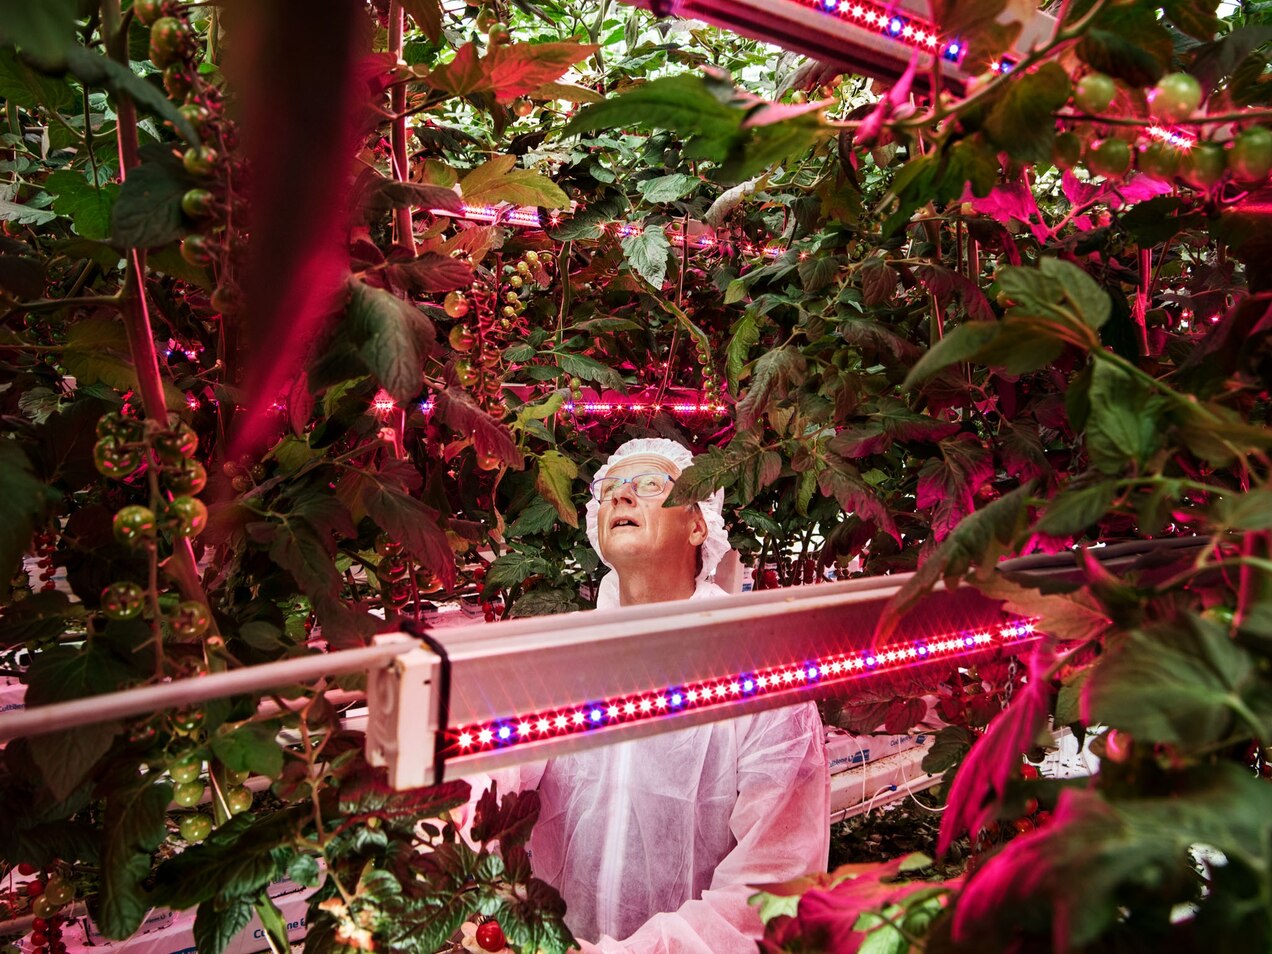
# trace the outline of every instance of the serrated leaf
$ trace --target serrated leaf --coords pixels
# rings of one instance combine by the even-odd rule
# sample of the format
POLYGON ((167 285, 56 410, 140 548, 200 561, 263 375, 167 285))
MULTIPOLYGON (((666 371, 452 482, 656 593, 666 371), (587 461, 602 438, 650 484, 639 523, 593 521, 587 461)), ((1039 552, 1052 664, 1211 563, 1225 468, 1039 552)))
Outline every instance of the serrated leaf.
POLYGON ((538 553, 513 550, 500 556, 489 565, 484 581, 485 588, 510 588, 523 582, 532 576, 545 576, 553 574, 553 566, 538 553))
POLYGON ((1106 360, 1096 360, 1093 364, 1089 392, 1090 408, 1085 424, 1086 445, 1093 466, 1102 473, 1111 475, 1120 473, 1129 463, 1143 463, 1157 450, 1163 438, 1161 423, 1155 411, 1162 410, 1144 381, 1106 360))
POLYGON ((402 8, 433 43, 439 42, 442 34, 442 9, 440 0, 402 0, 402 8))
POLYGON ((591 88, 570 83, 556 82, 550 82, 544 84, 529 94, 531 99, 538 101, 550 101, 555 100, 576 103, 592 103, 604 101, 604 95, 591 88))
POLYGON ((667 203, 675 201, 691 193, 702 183, 696 176, 679 173, 667 175, 642 181, 637 184, 638 189, 648 203, 667 203))
POLYGON ((422 365, 433 349, 435 334, 432 323, 418 308, 387 291, 354 281, 350 283, 350 298, 346 313, 350 334, 367 366, 382 386, 401 404, 406 404, 419 393, 422 383, 422 365))
POLYGON ((888 302, 895 293, 899 277, 896 271, 888 265, 884 259, 873 256, 863 261, 858 271, 861 283, 864 303, 868 306, 874 307, 888 302))
POLYGON ((549 500, 537 499, 531 501, 506 528, 505 535, 507 539, 519 540, 531 535, 546 532, 554 526, 558 518, 557 510, 549 500))
POLYGON ((750 387, 736 406, 738 424, 740 428, 749 428, 776 396, 784 395, 791 386, 801 381, 806 368, 806 362, 802 354, 795 348, 788 346, 768 351, 758 359, 752 372, 750 387))
POLYGON ((834 455, 829 455, 826 466, 817 475, 818 485, 823 495, 833 497, 844 511, 874 525, 878 530, 888 534, 900 544, 901 536, 890 511, 877 490, 865 482, 852 464, 834 455))
POLYGON ((8 221, 17 224, 40 226, 48 223, 57 218, 57 214, 51 210, 39 208, 35 206, 15 203, 6 199, 0 198, 0 221, 8 221))
MULTIPOLYGON (((107 317, 91 317, 78 320, 70 326, 62 356, 62 364, 68 374, 75 376, 80 387, 98 383, 106 384, 120 393, 138 388, 136 372, 133 365, 126 331, 121 321, 107 317)), ((165 378, 163 385, 168 407, 182 407, 186 395, 165 378)))
POLYGON ((581 608, 577 595, 572 589, 537 586, 513 602, 510 612, 510 618, 521 618, 575 612, 581 608))
POLYGON ((67 110, 79 97, 65 80, 43 75, 21 60, 15 49, 10 46, 5 46, 0 49, 0 98, 19 106, 30 108, 41 106, 60 111, 67 110))
POLYGON ((152 158, 130 170, 115 201, 112 211, 111 244, 128 248, 151 248, 165 245, 180 238, 185 232, 185 220, 181 207, 181 197, 197 183, 185 172, 180 161, 174 157, 152 158))
MULTIPOLYGON (((6 648, 15 647, 28 642, 42 642, 66 632, 69 620, 82 615, 83 607, 71 605, 66 594, 54 590, 31 594, 26 599, 8 604, 0 617, 0 647, 6 648)), ((6 442, 0 444, 0 501, 11 500, 4 478, 4 458, 10 445, 6 442)), ((5 513, 4 503, 0 502, 0 520, 7 522, 11 515, 5 513)))
POLYGON ((1173 43, 1168 32, 1158 21, 1154 9, 1121 6, 1105 9, 1075 47, 1077 56, 1094 69, 1121 80, 1131 87, 1144 87, 1155 83, 1169 67, 1173 56, 1173 43))
POLYGON ((670 246, 662 226, 647 225, 640 231, 624 239, 621 244, 625 258, 630 266, 635 271, 656 290, 661 290, 666 275, 670 246))
POLYGON ((283 765, 283 753, 276 737, 281 727, 277 722, 248 722, 227 732, 221 732, 214 736, 211 742, 212 751, 221 762, 231 769, 240 772, 249 772, 275 779, 281 774, 283 765))
POLYGON ((438 523, 437 511, 410 495, 400 481, 383 467, 378 471, 370 469, 349 471, 341 481, 339 493, 350 505, 355 514, 364 512, 372 521, 438 577, 447 587, 454 583, 455 575, 454 553, 438 523))
POLYGON ((443 422, 459 435, 471 438, 478 453, 490 457, 496 457, 505 464, 518 470, 524 465, 522 455, 507 428, 480 408, 466 391, 456 388, 445 388, 434 396, 434 418, 443 422))
POLYGON ((552 352, 551 356, 565 374, 600 385, 601 387, 621 392, 624 387, 622 377, 612 368, 585 354, 565 352, 552 352))
POLYGON ((464 201, 470 204, 493 204, 508 202, 516 205, 535 206, 551 209, 565 209, 570 207, 570 200, 558 186, 546 177, 528 170, 516 168, 517 157, 508 155, 496 155, 466 175, 459 184, 464 201))
POLYGON ((1101 481, 1093 485, 1076 489, 1068 489, 1057 495, 1049 504, 1042 518, 1034 528, 1037 532, 1054 536, 1077 536, 1104 517, 1116 496, 1117 490, 1116 484, 1111 481, 1101 481))
POLYGON ((100 897, 95 920, 105 937, 121 940, 130 936, 137 930, 151 905, 142 883, 151 875, 151 854, 166 837, 166 810, 172 796, 172 785, 165 781, 155 782, 153 775, 136 780, 130 785, 113 789, 107 794, 103 822, 105 836, 100 897))
POLYGON ((424 83, 435 89, 459 95, 481 92, 491 93, 497 102, 507 104, 517 97, 527 95, 561 76, 573 65, 587 58, 598 50, 598 46, 573 42, 491 45, 484 57, 479 56, 476 45, 470 42, 461 47, 452 62, 436 68, 422 77, 424 83))
POLYGON ((842 263, 840 256, 821 253, 814 253, 804 260, 799 262, 797 269, 803 290, 810 294, 821 290, 835 278, 842 263))
POLYGON ((86 779, 93 768, 110 749, 115 738, 122 728, 118 721, 110 721, 80 726, 72 729, 48 733, 32 737, 32 755, 43 779, 57 801, 65 801, 86 779))
POLYGON ((572 485, 578 474, 578 467, 575 461, 556 450, 547 450, 539 458, 535 481, 535 485, 541 495, 553 505, 563 521, 571 527, 578 527, 578 512, 572 500, 572 485))
POLYGON ((459 289, 468 289, 475 277, 472 265, 445 255, 427 253, 409 262, 397 263, 390 266, 390 271, 414 292, 421 293, 438 294, 459 289))
POLYGON ((399 181, 381 177, 374 177, 360 200, 359 209, 363 221, 370 221, 372 217, 395 209, 416 207, 428 210, 435 209, 460 214, 463 210, 462 198, 452 189, 438 185, 399 181))
POLYGON ((669 130, 678 134, 695 156, 719 162, 724 160, 732 143, 740 133, 744 111, 720 102, 713 94, 704 79, 686 73, 652 80, 619 95, 580 110, 561 132, 564 137, 604 129, 639 127, 669 130))
POLYGON ((81 174, 68 170, 61 170, 50 175, 44 185, 55 195, 52 207, 58 214, 70 217, 76 232, 85 238, 104 241, 111 235, 111 214, 113 206, 119 195, 120 187, 112 182, 95 187, 81 174))
POLYGON ((116 97, 129 100, 142 110, 150 113, 171 124, 189 145, 199 144, 199 136, 189 121, 159 87, 152 84, 126 66, 92 49, 73 44, 66 51, 65 67, 86 87, 103 88, 116 97))
POLYGON ((943 540, 965 516, 975 510, 976 494, 982 484, 994 476, 993 456, 977 438, 969 434, 959 434, 939 442, 941 460, 930 459, 920 470, 916 493, 915 507, 921 510, 933 507, 931 521, 934 539, 943 540))
POLYGON ((735 391, 749 358, 751 349, 759 343, 761 327, 768 323, 756 310, 748 309, 732 327, 730 340, 726 348, 726 373, 729 383, 735 391))
MULTIPOLYGON (((1226 737, 1235 714, 1246 718, 1249 711, 1241 696, 1256 691, 1252 658, 1217 623, 1197 617, 1184 616, 1132 631, 1110 645, 1088 678, 1083 691, 1083 717, 1087 724, 1101 724, 1129 731, 1136 740, 1201 747, 1226 737)), ((1260 732, 1258 724, 1247 727, 1260 732)))
POLYGON ((1055 124, 1051 115, 1068 100, 1071 88, 1068 75, 1058 63, 1050 62, 1008 84, 994 105, 985 121, 984 131, 996 146, 1022 161, 1042 163, 1050 160, 1055 134, 1055 124))

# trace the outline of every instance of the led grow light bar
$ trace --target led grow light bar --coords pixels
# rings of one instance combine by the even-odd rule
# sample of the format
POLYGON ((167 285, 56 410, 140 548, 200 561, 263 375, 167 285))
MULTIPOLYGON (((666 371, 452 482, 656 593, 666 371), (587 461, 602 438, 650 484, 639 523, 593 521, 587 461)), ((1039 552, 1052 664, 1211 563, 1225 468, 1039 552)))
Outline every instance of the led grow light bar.
POLYGON ((845 71, 892 81, 902 76, 914 55, 919 57, 916 86, 926 87, 929 67, 939 58, 948 84, 961 92, 971 76, 987 68, 1000 72, 1011 69, 1033 45, 1049 36, 1055 25, 1054 19, 1038 11, 1025 23, 1012 51, 989 64, 959 37, 950 34, 929 17, 927 5, 920 0, 905 0, 887 5, 867 0, 623 0, 661 15, 695 19, 835 65, 845 71))
POLYGON ((885 671, 902 669, 993 648, 1013 646, 1034 636, 1036 619, 1018 620, 990 629, 966 630, 931 639, 896 643, 877 650, 841 653, 787 666, 779 666, 754 672, 733 673, 647 693, 619 697, 465 726, 447 732, 447 753, 451 755, 511 746, 563 734, 585 732, 611 725, 662 718, 685 710, 728 706, 745 698, 818 685, 830 686, 885 671))
POLYGON ((716 600, 668 603, 452 628, 432 634, 432 650, 397 656, 394 670, 371 674, 367 756, 390 769, 390 779, 399 787, 421 785, 831 695, 850 693, 864 684, 913 677, 920 669, 969 663, 1019 648, 1034 638, 1033 621, 1006 617, 997 603, 968 588, 933 593, 906 616, 907 638, 875 648, 870 644, 880 613, 907 577, 899 576, 741 594, 716 600), (435 750, 422 744, 421 729, 437 728, 435 750))

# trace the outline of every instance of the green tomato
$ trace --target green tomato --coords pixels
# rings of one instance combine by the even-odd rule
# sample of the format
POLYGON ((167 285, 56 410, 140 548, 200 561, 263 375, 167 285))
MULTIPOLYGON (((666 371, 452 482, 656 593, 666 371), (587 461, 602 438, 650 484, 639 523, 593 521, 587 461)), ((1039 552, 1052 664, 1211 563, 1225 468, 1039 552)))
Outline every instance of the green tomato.
POLYGON ((60 907, 74 898, 75 894, 73 887, 60 879, 50 879, 42 895, 52 903, 60 907))
POLYGON ((1236 179, 1243 182, 1258 182, 1267 177, 1272 168, 1272 131, 1260 126, 1254 126, 1236 135, 1228 154, 1228 165, 1236 179))
POLYGON ((117 512, 113 520, 113 530, 116 537, 121 543, 134 544, 154 535, 156 524, 155 514, 150 508, 137 505, 130 505, 122 508, 117 512))
POLYGON ((214 196, 211 191, 201 188, 189 189, 182 197, 181 206, 184 214, 193 219, 200 219, 211 214, 214 204, 214 196))
POLYGON ((142 458, 138 449, 123 442, 119 437, 108 435, 95 442, 93 454, 95 468, 106 477, 123 478, 134 472, 140 466, 142 458))
POLYGON ((1138 166, 1141 171, 1150 177, 1169 182, 1174 180, 1180 169, 1182 158, 1180 151, 1167 143, 1153 142, 1148 145, 1140 154, 1138 166))
POLYGON ((487 34, 487 40, 490 46, 497 46, 506 45, 512 42, 510 32, 507 26, 501 22, 497 22, 492 24, 487 34))
POLYGON ((185 100, 193 90, 194 82, 194 73, 181 62, 167 67, 163 72, 164 88, 172 100, 185 100))
POLYGON ((1116 95, 1116 85, 1112 78, 1102 73, 1094 72, 1084 76, 1078 81, 1074 94, 1074 100, 1079 109, 1086 113, 1099 114, 1103 112, 1109 107, 1116 95))
POLYGON ((206 787, 201 779, 177 784, 173 791, 173 800, 178 806, 189 808, 198 805, 203 797, 206 787))
POLYGON ((452 349, 457 352, 464 353, 471 351, 476 343, 476 337, 470 328, 465 325, 456 325, 450 330, 448 338, 452 349))
POLYGON ((110 584, 101 593, 101 607, 104 614, 111 620, 125 620, 137 617, 144 609, 145 592, 138 584, 128 581, 121 581, 110 584))
POLYGON ((134 16, 143 26, 152 26, 161 18, 169 15, 171 5, 170 0, 135 0, 132 7, 134 16))
POLYGON ((102 438, 109 436, 119 437, 125 443, 140 441, 144 434, 144 428, 140 421, 123 416, 117 412, 112 411, 102 415, 96 426, 97 437, 102 438))
POLYGON ((247 771, 235 770, 222 764, 220 767, 220 774, 226 785, 231 786, 241 786, 251 774, 247 771))
POLYGON ((192 756, 187 756, 169 766, 168 771, 173 781, 179 784, 189 783, 198 779, 202 771, 203 764, 201 760, 192 756))
POLYGON ((174 533, 181 537, 196 537, 206 528, 208 517, 206 505, 195 497, 183 495, 175 498, 168 504, 168 515, 174 533))
POLYGON ((188 27, 175 17, 161 17, 152 24, 149 44, 150 59, 158 68, 165 68, 181 61, 190 45, 192 38, 188 27))
POLYGON ((1224 176, 1226 161, 1225 152, 1219 144, 1210 142, 1195 142, 1183 157, 1181 164, 1181 173, 1186 182, 1198 189, 1208 189, 1216 184, 1224 176))
POLYGON ((1150 113, 1155 117, 1166 122, 1178 122, 1191 116, 1202 102, 1202 88, 1194 76, 1180 72, 1164 75, 1149 94, 1150 113))
POLYGON ((214 245, 205 235, 193 233, 186 236, 182 241, 180 248, 181 257, 190 264, 199 267, 205 266, 211 263, 214 257, 214 245))
POLYGON ((469 309, 469 305, 465 296, 460 291, 452 291, 446 295, 443 306, 446 313, 449 317, 456 318, 461 318, 468 314, 469 309))
POLYGON ((183 156, 183 166, 190 175, 198 177, 203 177, 211 175, 219 159, 219 155, 215 149, 207 146, 198 146, 187 149, 183 156))
POLYGON ((47 920, 55 916, 62 906, 56 903, 42 894, 33 900, 31 908, 32 913, 35 917, 47 920))
POLYGON ((454 366, 456 378, 461 385, 466 387, 471 386, 477 382, 478 378, 478 372, 470 360, 464 358, 456 361, 454 366))
POLYGON ((242 813, 250 809, 253 803, 252 793, 246 788, 240 785, 230 789, 225 796, 226 805, 231 815, 242 813))
POLYGON ((181 421, 174 429, 157 433, 151 441, 154 451, 163 463, 169 465, 178 465, 193 456, 198 446, 198 436, 191 426, 181 421))
POLYGON ((170 467, 165 467, 163 476, 165 484, 171 492, 178 495, 197 494, 203 490, 207 482, 207 472, 200 462, 188 459, 184 459, 170 467))
POLYGON ((201 636, 207 631, 211 624, 211 618, 209 610, 203 603, 193 600, 187 600, 180 603, 170 619, 170 623, 174 632, 179 636, 189 638, 201 636))
POLYGON ((211 118, 211 112, 207 107, 198 103, 187 103, 178 108, 181 114, 198 132, 211 118))
POLYGON ((1088 152, 1087 165, 1092 174, 1112 179, 1122 178, 1131 166, 1131 152, 1129 144, 1124 140, 1113 137, 1104 140, 1088 152))
POLYGON ((1053 148, 1053 164, 1063 172, 1076 166, 1080 160, 1082 151, 1082 143, 1080 138, 1072 132, 1065 132, 1057 135, 1053 148))
POLYGON ((213 820, 205 814, 187 815, 181 819, 179 826, 181 835, 184 840, 191 843, 198 843, 202 841, 211 833, 213 826, 213 820))

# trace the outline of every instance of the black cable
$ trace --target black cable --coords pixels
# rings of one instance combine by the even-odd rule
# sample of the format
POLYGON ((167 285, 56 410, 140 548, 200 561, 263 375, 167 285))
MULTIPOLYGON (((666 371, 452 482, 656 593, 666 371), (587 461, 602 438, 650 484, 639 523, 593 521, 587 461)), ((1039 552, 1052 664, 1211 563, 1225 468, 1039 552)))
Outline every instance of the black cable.
POLYGON ((449 726, 451 675, 451 664, 445 646, 427 632, 426 624, 416 620, 404 618, 400 620, 401 629, 427 645, 440 658, 440 668, 437 687, 439 727, 434 736, 434 785, 442 784, 445 764, 446 736, 449 726))

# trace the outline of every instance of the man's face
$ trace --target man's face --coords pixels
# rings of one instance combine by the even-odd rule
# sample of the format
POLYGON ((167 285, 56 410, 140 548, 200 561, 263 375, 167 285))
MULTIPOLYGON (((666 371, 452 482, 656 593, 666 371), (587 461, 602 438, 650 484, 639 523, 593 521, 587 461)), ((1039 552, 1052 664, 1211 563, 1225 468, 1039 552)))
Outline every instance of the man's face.
MULTIPOLYGON (((620 485, 610 498, 600 505, 597 518, 598 541, 602 557, 621 574, 624 566, 632 566, 642 561, 653 561, 653 565, 682 566, 687 553, 691 563, 696 549, 706 538, 706 525, 697 504, 665 509, 663 505, 673 485, 669 482, 659 495, 652 497, 638 497, 629 483, 620 485)), ((626 460, 610 469, 606 476, 629 477, 649 473, 675 474, 670 464, 653 455, 626 460)))

